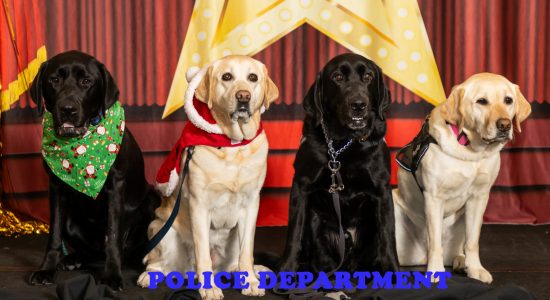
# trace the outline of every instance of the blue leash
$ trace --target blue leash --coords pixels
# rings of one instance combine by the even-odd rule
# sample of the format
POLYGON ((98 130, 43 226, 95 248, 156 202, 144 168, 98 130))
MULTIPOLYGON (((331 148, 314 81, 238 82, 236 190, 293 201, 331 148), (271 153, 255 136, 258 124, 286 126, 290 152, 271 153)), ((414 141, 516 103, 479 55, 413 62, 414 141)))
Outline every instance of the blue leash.
MULTIPOLYGON (((178 214, 181 200, 181 196, 183 187, 180 187, 174 206, 173 210, 170 215, 166 222, 163 226, 149 241, 146 246, 146 253, 148 253, 156 247, 161 241, 167 233, 174 222, 178 214)), ((182 183, 189 170, 189 163, 192 157, 194 146, 187 147, 187 155, 182 176, 182 183)))

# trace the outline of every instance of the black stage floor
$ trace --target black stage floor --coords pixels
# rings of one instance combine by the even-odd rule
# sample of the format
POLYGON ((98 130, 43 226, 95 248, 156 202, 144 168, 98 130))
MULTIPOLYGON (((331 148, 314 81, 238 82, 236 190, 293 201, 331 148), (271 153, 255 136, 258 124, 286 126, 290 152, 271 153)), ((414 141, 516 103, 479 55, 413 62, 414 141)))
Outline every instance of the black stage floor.
MULTIPOLYGON (((498 287, 510 283, 521 286, 529 290, 540 300, 550 300, 550 225, 535 226, 519 225, 483 225, 480 250, 482 263, 492 273, 494 280, 491 286, 498 287)), ((55 286, 39 287, 27 285, 26 281, 30 272, 38 267, 41 261, 48 236, 24 236, 14 239, 0 238, 0 299, 57 299, 55 286), (13 295, 22 295, 17 297, 13 295)), ((116 298, 125 299, 164 299, 170 291, 166 287, 155 290, 140 289, 134 284, 139 272, 131 270, 124 272, 126 290, 116 293, 116 298)), ((269 251, 277 253, 281 253, 284 243, 286 228, 282 227, 257 228, 256 239, 256 251, 269 251)), ((238 291, 225 290, 225 299, 252 299, 241 295, 238 291)), ((72 272, 60 272, 58 280, 63 281, 85 271, 74 271, 72 272)), ((269 293, 263 299, 268 300, 281 298, 269 293)), ((453 278, 459 278, 463 275, 453 273, 453 278)))

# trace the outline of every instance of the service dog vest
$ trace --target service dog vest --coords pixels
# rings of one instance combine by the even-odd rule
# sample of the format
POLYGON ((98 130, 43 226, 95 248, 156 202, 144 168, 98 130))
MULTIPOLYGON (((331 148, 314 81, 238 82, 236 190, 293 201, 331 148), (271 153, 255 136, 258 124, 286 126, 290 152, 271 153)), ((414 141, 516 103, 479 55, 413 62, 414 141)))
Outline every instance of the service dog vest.
POLYGON ((422 159, 429 147, 431 143, 437 144, 437 142, 429 133, 429 115, 425 121, 420 131, 416 137, 408 144, 403 148, 399 150, 396 156, 396 162, 404 169, 410 172, 415 173, 419 166, 422 159))
MULTIPOLYGON (((428 149, 430 144, 438 144, 436 140, 429 134, 429 120, 430 116, 428 115, 425 120, 420 131, 414 139, 408 144, 397 152, 396 157, 396 162, 404 169, 414 174, 418 168, 423 157, 428 149)), ((450 129, 456 137, 459 144, 467 147, 470 143, 467 135, 463 132, 459 132, 459 127, 453 124, 447 123, 450 129)))
POLYGON ((87 131, 83 137, 68 138, 58 137, 55 133, 52 113, 45 111, 43 122, 42 154, 51 171, 61 180, 76 190, 95 199, 103 187, 110 169, 116 158, 123 138, 125 126, 125 118, 124 109, 118 101, 105 111, 105 116, 97 124, 89 126, 87 131))

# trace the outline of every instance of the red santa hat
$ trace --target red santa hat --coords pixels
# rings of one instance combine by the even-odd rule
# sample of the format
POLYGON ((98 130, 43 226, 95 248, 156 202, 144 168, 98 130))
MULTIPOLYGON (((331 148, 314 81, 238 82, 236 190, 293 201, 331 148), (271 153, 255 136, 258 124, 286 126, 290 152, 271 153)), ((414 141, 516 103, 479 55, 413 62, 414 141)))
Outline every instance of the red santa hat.
POLYGON ((193 145, 203 145, 217 147, 232 147, 245 145, 249 143, 258 135, 263 131, 261 123, 254 138, 250 140, 244 140, 238 141, 232 140, 224 134, 220 126, 216 122, 206 104, 196 99, 195 92, 207 71, 208 65, 201 69, 194 67, 189 69, 186 74, 186 78, 189 83, 184 100, 184 109, 189 120, 186 124, 179 139, 173 147, 170 153, 161 166, 156 177, 156 188, 163 196, 167 197, 172 194, 180 182, 181 165, 182 156, 185 152, 186 148, 193 145))

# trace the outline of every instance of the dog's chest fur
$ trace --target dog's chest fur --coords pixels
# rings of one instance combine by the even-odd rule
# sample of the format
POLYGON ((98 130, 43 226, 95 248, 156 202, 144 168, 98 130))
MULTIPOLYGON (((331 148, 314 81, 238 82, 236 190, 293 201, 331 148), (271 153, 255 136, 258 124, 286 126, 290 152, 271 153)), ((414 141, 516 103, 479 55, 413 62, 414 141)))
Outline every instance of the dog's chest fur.
MULTIPOLYGON (((355 232, 355 230, 363 218, 369 218, 365 212, 370 212, 374 210, 375 203, 381 187, 390 180, 390 174, 388 169, 373 167, 379 165, 383 155, 381 149, 386 146, 365 148, 361 146, 353 145, 338 158, 341 163, 340 173, 345 188, 338 193, 338 197, 342 216, 342 226, 345 231, 355 232)), ((319 170, 312 183, 307 189, 311 190, 309 196, 308 209, 311 209, 313 213, 323 219, 323 222, 332 223, 330 226, 337 226, 334 211, 334 207, 331 194, 327 191, 331 183, 331 173, 326 166, 328 159, 323 152, 321 160, 312 160, 306 159, 307 163, 311 168, 319 170)), ((355 243, 355 234, 351 234, 352 239, 355 243)))
POLYGON ((268 146, 265 133, 261 133, 253 142, 245 146, 218 148, 203 146, 196 146, 189 172, 188 189, 192 194, 201 196, 192 197, 198 204, 207 207, 211 218, 211 229, 229 229, 234 228, 242 215, 242 210, 246 210, 254 202, 259 200, 258 195, 265 177, 268 146))
POLYGON ((429 178, 423 182, 426 190, 435 192, 438 198, 444 200, 444 206, 445 214, 453 213, 461 209, 467 201, 475 194, 488 193, 490 187, 496 178, 497 172, 491 171, 500 167, 500 157, 498 152, 491 156, 475 161, 466 161, 455 158, 446 154, 436 145, 430 145, 430 147, 421 163, 422 178, 429 178), (431 170, 437 170, 437 175, 429 171, 431 170))

